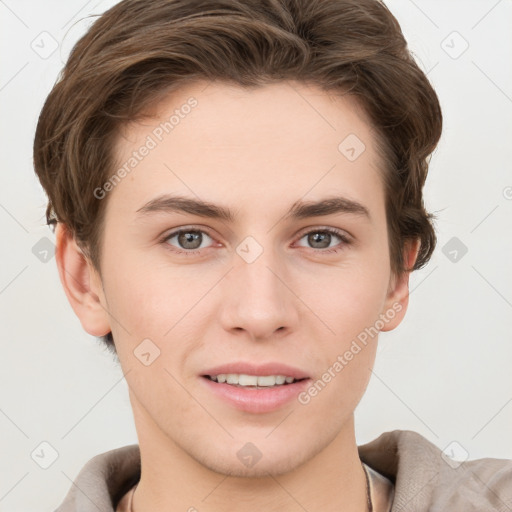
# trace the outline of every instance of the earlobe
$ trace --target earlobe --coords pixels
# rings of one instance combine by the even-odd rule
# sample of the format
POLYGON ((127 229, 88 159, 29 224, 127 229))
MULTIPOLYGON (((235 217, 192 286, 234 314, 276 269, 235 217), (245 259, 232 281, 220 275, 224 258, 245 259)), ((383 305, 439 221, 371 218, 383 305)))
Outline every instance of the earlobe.
MULTIPOLYGON (((409 299, 409 282, 410 272, 406 271, 398 276, 393 276, 391 284, 382 314, 388 319, 381 331, 389 331, 394 329, 400 324, 404 317, 407 310, 409 299)), ((417 258, 420 245, 420 240, 410 240, 405 243, 404 250, 404 261, 407 268, 412 268, 417 258)))
POLYGON ((103 304, 104 298, 100 279, 96 271, 77 244, 67 227, 62 223, 58 223, 55 230, 56 238, 56 251, 55 255, 60 279, 69 302, 80 321, 85 331, 94 336, 103 336, 110 332, 109 315, 103 304))

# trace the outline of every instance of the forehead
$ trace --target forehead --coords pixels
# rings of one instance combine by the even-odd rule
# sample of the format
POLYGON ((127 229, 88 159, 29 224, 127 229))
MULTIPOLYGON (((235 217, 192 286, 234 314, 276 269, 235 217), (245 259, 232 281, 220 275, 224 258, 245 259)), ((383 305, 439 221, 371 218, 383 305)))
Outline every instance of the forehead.
POLYGON ((109 202, 126 210, 125 214, 132 213, 144 203, 165 192, 178 192, 207 199, 214 202, 235 204, 243 209, 250 206, 264 208, 263 199, 276 203, 291 203, 304 196, 312 200, 321 195, 338 193, 378 205, 382 201, 381 164, 372 127, 365 114, 353 97, 328 92, 301 82, 284 82, 253 88, 244 88, 224 83, 195 82, 172 93, 158 104, 151 117, 125 126, 120 132, 115 149, 117 169, 124 167, 126 175, 110 194, 109 202))

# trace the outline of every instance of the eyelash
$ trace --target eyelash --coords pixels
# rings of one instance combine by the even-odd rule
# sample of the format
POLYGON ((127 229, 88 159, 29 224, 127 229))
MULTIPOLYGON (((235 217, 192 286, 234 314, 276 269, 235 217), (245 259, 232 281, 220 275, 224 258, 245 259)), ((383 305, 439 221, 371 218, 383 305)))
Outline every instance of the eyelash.
MULTIPOLYGON (((215 239, 206 230, 192 227, 187 228, 182 228, 166 235, 161 241, 164 244, 168 247, 173 247, 171 251, 175 254, 190 256, 198 255, 208 248, 185 250, 179 250, 175 248, 168 243, 170 239, 171 239, 182 233, 197 232, 206 234, 208 236, 213 240, 215 239)), ((336 229, 335 228, 324 228, 316 228, 301 234, 298 240, 299 240, 312 233, 327 233, 339 237, 342 242, 340 247, 322 249, 308 248, 318 253, 337 253, 343 250, 343 246, 347 246, 351 244, 351 240, 342 232, 336 229)))

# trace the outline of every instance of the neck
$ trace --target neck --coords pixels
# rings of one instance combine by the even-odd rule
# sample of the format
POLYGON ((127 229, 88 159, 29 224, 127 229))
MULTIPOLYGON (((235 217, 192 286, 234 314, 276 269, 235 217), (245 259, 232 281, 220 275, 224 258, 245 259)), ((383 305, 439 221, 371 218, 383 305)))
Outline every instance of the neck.
POLYGON ((353 415, 327 446, 318 449, 312 457, 284 472, 270 469, 262 476, 239 476, 230 471, 220 472, 208 468, 208 456, 200 460, 198 456, 193 457, 167 436, 151 419, 140 405, 132 402, 141 456, 141 477, 133 498, 133 512, 172 510, 211 512, 219 511, 232 512, 242 510, 246 512, 282 512, 302 509, 311 512, 321 511, 360 512, 367 510, 367 492, 366 477, 359 458, 354 432, 353 415))

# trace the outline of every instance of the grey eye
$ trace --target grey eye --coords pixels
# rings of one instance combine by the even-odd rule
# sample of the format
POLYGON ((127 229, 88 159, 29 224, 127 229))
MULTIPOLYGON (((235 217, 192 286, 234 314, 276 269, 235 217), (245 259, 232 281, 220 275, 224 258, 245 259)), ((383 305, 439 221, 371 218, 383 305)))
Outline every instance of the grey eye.
POLYGON ((167 242, 176 247, 180 249, 195 250, 205 247, 202 245, 206 238, 212 240, 204 231, 198 230, 194 230, 190 229, 188 230, 181 230, 170 234, 166 239, 167 242), (177 241, 177 245, 170 241, 174 239, 178 240, 177 241))

